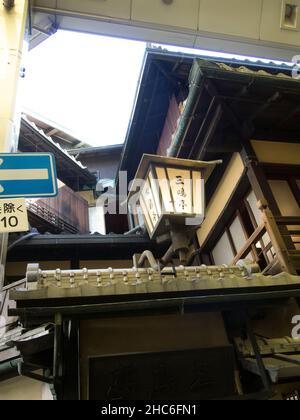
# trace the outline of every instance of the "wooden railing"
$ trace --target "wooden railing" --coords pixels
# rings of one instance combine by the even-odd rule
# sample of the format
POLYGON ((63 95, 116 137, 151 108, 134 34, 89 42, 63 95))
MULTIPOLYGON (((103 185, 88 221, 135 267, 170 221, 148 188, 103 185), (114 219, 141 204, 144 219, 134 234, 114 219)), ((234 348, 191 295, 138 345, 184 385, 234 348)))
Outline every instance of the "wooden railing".
POLYGON ((73 225, 54 213, 50 210, 35 203, 29 202, 27 204, 28 211, 44 221, 48 224, 52 225, 58 232, 66 232, 74 234, 78 234, 78 228, 73 225))
POLYGON ((300 249, 295 249, 297 244, 300 244, 300 217, 275 217, 275 220, 278 226, 285 227, 287 232, 282 234, 283 238, 287 238, 288 240, 287 249, 289 261, 296 271, 299 272, 300 270, 300 249), (297 225, 298 229, 291 229, 291 227, 296 227, 297 225), (299 239, 295 240, 294 237, 299 239))
POLYGON ((285 271, 291 274, 297 274, 300 270, 300 250, 295 249, 295 244, 293 240, 293 236, 300 236, 300 229, 291 230, 291 226, 295 226, 300 227, 300 217, 274 217, 271 211, 266 206, 261 206, 263 224, 259 225, 240 251, 235 257, 231 264, 235 265, 240 260, 246 258, 252 251, 255 261, 259 262, 262 253, 266 253, 272 249, 274 252, 274 258, 267 266, 264 271, 267 273, 276 266, 279 271, 285 271), (263 249, 258 249, 257 244, 262 243, 263 238, 266 233, 269 235, 270 241, 263 249))
MULTIPOLYGON (((266 228, 265 224, 261 224, 254 232, 251 236, 247 241, 241 251, 237 254, 232 262, 232 265, 236 265, 239 260, 246 258, 256 245, 262 238, 266 232, 266 228)), ((259 257, 260 256, 256 255, 256 260, 258 256, 259 257)))

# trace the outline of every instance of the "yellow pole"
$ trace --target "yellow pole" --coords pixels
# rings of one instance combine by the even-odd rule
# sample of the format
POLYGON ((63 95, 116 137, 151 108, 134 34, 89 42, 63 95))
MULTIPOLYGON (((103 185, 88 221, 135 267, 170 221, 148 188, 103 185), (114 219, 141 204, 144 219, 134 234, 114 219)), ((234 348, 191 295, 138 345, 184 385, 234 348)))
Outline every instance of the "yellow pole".
MULTIPOLYGON (((16 0, 13 2, 6 2, 0 0, 0 153, 11 152, 16 151, 18 142, 20 122, 20 114, 17 105, 17 96, 18 84, 20 77, 20 69, 25 36, 28 8, 28 0, 16 0)), ((4 268, 5 264, 7 247, 7 235, 1 235, 0 240, 0 291, 3 285, 4 268)))

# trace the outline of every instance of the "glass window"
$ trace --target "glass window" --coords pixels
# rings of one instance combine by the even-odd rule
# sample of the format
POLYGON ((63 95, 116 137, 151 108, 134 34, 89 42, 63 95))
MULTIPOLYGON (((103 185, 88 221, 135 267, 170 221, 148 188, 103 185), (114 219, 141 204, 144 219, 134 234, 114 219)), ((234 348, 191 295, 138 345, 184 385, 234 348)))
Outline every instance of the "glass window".
POLYGON ((218 265, 226 264, 229 265, 231 264, 234 258, 234 256, 230 242, 227 233, 225 232, 213 250, 212 253, 214 260, 215 264, 218 265))
MULTIPOLYGON (((240 220, 237 216, 234 221, 231 225, 229 229, 231 236, 235 246, 237 252, 240 252, 241 250, 245 245, 247 240, 247 237, 240 220)), ((249 259, 253 259, 251 253, 245 258, 249 259)))
POLYGON ((243 227, 238 217, 237 216, 229 229, 237 252, 238 252, 242 249, 246 242, 247 238, 243 229, 243 227))
MULTIPOLYGON (((258 226, 262 224, 262 215, 260 210, 257 205, 257 199, 255 195, 254 191, 252 191, 247 198, 247 200, 252 211, 254 217, 258 226)), ((270 237, 269 236, 267 232, 262 238, 264 246, 267 246, 271 241, 270 237)))
POLYGON ((257 206, 257 201, 258 201, 255 195, 254 191, 252 191, 247 198, 247 200, 251 209, 257 224, 259 226, 262 222, 261 212, 257 206))

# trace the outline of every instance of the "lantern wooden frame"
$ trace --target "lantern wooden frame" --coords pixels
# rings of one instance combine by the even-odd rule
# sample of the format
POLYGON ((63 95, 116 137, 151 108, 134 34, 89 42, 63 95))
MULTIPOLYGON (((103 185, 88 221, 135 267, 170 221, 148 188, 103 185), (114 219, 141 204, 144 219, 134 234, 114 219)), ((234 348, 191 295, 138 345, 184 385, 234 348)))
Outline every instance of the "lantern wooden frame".
POLYGON ((170 231, 170 226, 186 226, 187 228, 196 227, 200 225, 204 219, 205 214, 205 183, 211 174, 216 165, 222 163, 221 161, 206 162, 164 157, 153 155, 144 155, 132 185, 129 195, 129 199, 140 187, 139 180, 145 180, 145 185, 140 189, 139 196, 139 201, 144 217, 145 222, 150 238, 156 237, 170 231), (196 186, 200 188, 198 196, 196 186))

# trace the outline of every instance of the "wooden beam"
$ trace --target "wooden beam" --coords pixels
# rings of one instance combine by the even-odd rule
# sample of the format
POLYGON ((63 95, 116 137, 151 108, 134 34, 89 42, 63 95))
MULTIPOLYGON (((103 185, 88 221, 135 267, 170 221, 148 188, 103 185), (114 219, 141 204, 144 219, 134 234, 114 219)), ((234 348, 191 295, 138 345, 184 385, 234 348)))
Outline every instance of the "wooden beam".
POLYGON ((4 291, 8 291, 10 290, 18 287, 22 285, 25 285, 26 281, 26 279, 22 279, 22 280, 17 281, 8 285, 3 287, 3 293, 4 291))
MULTIPOLYGON (((288 181, 290 187, 297 202, 300 209, 300 185, 298 185, 296 177, 292 177, 294 178, 289 178, 288 181)), ((300 168, 298 172, 298 173, 300 177, 300 168)))
MULTIPOLYGON (((46 135, 50 137, 54 135, 59 132, 59 130, 55 128, 52 128, 46 131, 46 132, 44 131, 46 135)), ((69 143, 72 143, 68 141, 69 140, 61 139, 69 143)))
POLYGON ((291 177, 300 178, 300 165, 277 164, 271 163, 267 164, 263 163, 260 163, 260 165, 267 177, 271 179, 281 179, 285 178, 287 179, 291 177))
POLYGON ((265 227, 264 223, 259 226, 247 241, 243 248, 241 250, 235 257, 231 264, 236 265, 238 261, 246 257, 252 250, 253 245, 254 245, 259 242, 259 241, 262 237, 266 231, 266 227, 265 227))
POLYGON ((65 319, 63 325, 64 329, 63 338, 62 366, 63 370, 63 377, 62 398, 63 400, 72 401, 80 400, 80 351, 79 346, 80 322, 75 319, 65 319))
POLYGON ((275 217, 275 220, 278 225, 282 225, 289 226, 291 225, 296 226, 300 225, 300 217, 275 217))
MULTIPOLYGON (((179 149, 177 153, 177 157, 182 157, 181 153, 185 142, 186 135, 191 126, 195 116, 198 106, 200 99, 205 88, 204 89, 204 85, 202 85, 199 92, 197 100, 196 99, 195 104, 190 116, 186 129, 183 140, 181 142, 179 149)), ((208 110, 205 117, 204 122, 209 114, 209 110, 208 110)), ((204 123, 203 121, 201 128, 199 129, 202 130, 202 125, 203 127, 204 123)), ((190 159, 191 154, 189 154, 188 156, 190 159)), ((212 105, 211 103, 209 109, 210 109, 212 105)), ((197 116, 199 115, 198 113, 197 116)), ((194 143, 195 144, 196 140, 194 143)))
POLYGON ((254 113, 247 118, 246 123, 248 124, 252 122, 261 114, 266 110, 280 98, 281 96, 279 92, 276 92, 276 93, 266 100, 266 102, 256 109, 254 113))
MULTIPOLYGON (((210 115, 214 107, 216 102, 216 98, 214 97, 212 97, 211 101, 207 109, 207 111, 205 116, 202 122, 200 127, 196 138, 194 142, 191 150, 188 156, 190 159, 193 158, 194 155, 196 150, 200 143, 201 139, 202 132, 203 132, 205 128, 210 115)), ((198 106, 199 101, 199 97, 197 103, 198 106)))
POLYGON ((237 140, 233 139, 232 143, 226 136, 225 138, 221 136, 220 142, 218 139, 218 143, 213 145, 208 146, 206 150, 206 153, 220 154, 224 154, 240 152, 241 148, 240 144, 237 140))
MULTIPOLYGON (((243 145, 244 143, 243 149, 241 154, 245 165, 247 168, 248 177, 253 190, 259 202, 263 203, 264 208, 268 210, 268 217, 272 219, 268 223, 268 230, 269 236, 274 238, 274 247, 279 246, 276 252, 287 256, 287 249, 295 249, 295 246, 288 230, 286 226, 278 226, 273 218, 281 215, 279 207, 276 201, 263 169, 258 160, 250 141, 244 140, 243 145), (273 231, 269 231, 271 229, 275 229, 273 231), (283 247, 282 241, 284 245, 283 247)), ((291 264, 289 264, 287 257, 282 257, 281 262, 282 268, 285 264, 286 269, 289 269, 291 273, 295 273, 295 271, 291 264)))
MULTIPOLYGON (((240 139, 240 144, 244 138, 250 138, 252 133, 254 132, 254 127, 252 127, 251 122, 258 114, 268 107, 279 98, 279 94, 277 93, 267 100, 267 102, 262 104, 258 111, 255 112, 248 120, 243 122, 239 120, 235 113, 226 101, 227 97, 220 95, 216 87, 210 79, 206 79, 204 85, 207 91, 212 98, 212 102, 210 104, 205 118, 201 126, 189 156, 191 158, 201 143, 201 148, 197 155, 197 159, 203 159, 206 151, 207 151, 215 133, 218 125, 223 115, 226 114, 236 130, 240 139), (208 128, 203 141, 201 142, 201 136, 207 124, 208 119, 215 105, 218 104, 217 110, 215 111, 215 115, 208 128)), ((239 93, 231 99, 236 101, 239 100, 246 100, 245 96, 248 91, 248 86, 243 86, 239 93)))
POLYGON ((197 155, 197 159, 199 160, 203 160, 206 152, 206 150, 209 145, 213 140, 216 131, 219 123, 223 115, 223 111, 221 105, 218 105, 214 115, 206 133, 202 143, 199 151, 197 155))
POLYGON ((272 126, 269 128, 255 128, 255 130, 252 136, 252 139, 258 140, 269 141, 277 141, 289 143, 299 143, 299 132, 297 129, 293 130, 288 130, 276 129, 276 127, 272 126))
POLYGON ((284 116, 280 121, 276 123, 275 121, 275 126, 271 127, 274 129, 275 128, 280 128, 285 125, 288 121, 299 113, 300 113, 300 106, 296 106, 296 104, 293 108, 293 110, 286 116, 284 116))
POLYGON ((274 197, 270 186, 265 175, 263 168, 260 164, 257 157, 255 152, 249 140, 243 140, 243 148, 241 152, 241 156, 245 165, 247 169, 248 177, 253 190, 258 200, 262 200, 267 201, 270 208, 275 215, 280 215, 280 210, 274 197))
POLYGON ((181 86, 181 82, 176 79, 164 69, 162 65, 157 60, 153 60, 153 62, 162 75, 171 83, 171 85, 177 89, 181 86))
MULTIPOLYGON (((252 126, 251 121, 241 121, 232 109, 227 103, 225 99, 220 96, 218 91, 212 81, 208 79, 206 82, 206 86, 207 90, 211 95, 215 96, 219 103, 221 104, 225 114, 229 117, 228 118, 232 123, 236 131, 241 137, 241 141, 244 139, 250 139, 254 131, 254 127, 252 126)), ((236 96, 236 98, 242 100, 248 91, 248 86, 244 86, 236 96)))
MULTIPOLYGON (((294 275, 297 275, 297 271, 290 256, 290 254, 287 248, 282 232, 278 226, 274 217, 266 202, 260 202, 260 209, 262 212, 262 218, 266 227, 266 229, 270 237, 272 243, 275 249, 277 258, 280 265, 280 267, 283 272, 287 272, 294 275)), ((292 242, 294 250, 294 244, 292 242)))

